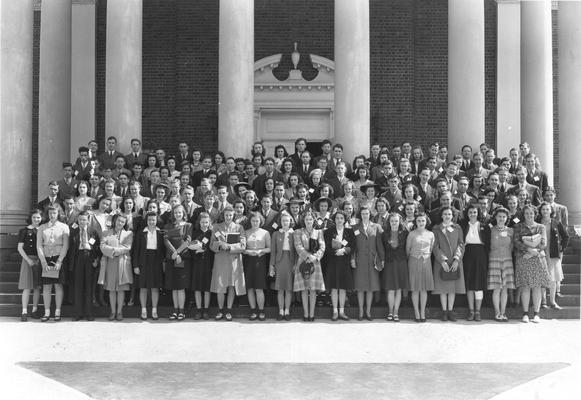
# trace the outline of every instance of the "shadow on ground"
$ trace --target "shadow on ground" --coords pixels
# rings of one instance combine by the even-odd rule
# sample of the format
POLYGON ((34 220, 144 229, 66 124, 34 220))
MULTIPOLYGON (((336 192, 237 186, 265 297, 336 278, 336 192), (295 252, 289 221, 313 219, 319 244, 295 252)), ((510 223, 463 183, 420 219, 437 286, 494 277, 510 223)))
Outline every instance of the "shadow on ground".
POLYGON ((73 388, 95 399, 185 399, 206 398, 243 399, 267 396, 279 399, 388 399, 488 399, 509 389, 568 366, 564 363, 396 363, 392 364, 370 363, 185 363, 174 362, 162 363, 43 362, 22 362, 18 365, 73 388))

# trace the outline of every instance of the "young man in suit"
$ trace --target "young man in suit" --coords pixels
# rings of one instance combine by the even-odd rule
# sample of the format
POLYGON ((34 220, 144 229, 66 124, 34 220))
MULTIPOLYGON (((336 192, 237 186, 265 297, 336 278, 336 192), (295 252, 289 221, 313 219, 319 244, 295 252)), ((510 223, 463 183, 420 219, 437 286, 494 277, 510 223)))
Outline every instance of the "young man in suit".
POLYGON ((460 170, 465 171, 467 171, 473 168, 474 168, 474 164, 472 161, 472 147, 469 145, 464 145, 461 150, 462 158, 462 165, 460 166, 460 170))
POLYGON ((306 151, 307 145, 307 140, 304 138, 299 138, 295 140, 295 153, 291 154, 289 157, 292 161, 294 165, 296 170, 298 171, 302 165, 302 154, 306 151))
POLYGON ((93 168, 89 158, 89 151, 88 147, 82 146, 78 149, 79 156, 73 168, 74 172, 74 177, 79 181, 88 181, 92 174, 93 168))
POLYGON ((115 161, 119 155, 120 156, 123 157, 123 154, 117 151, 117 139, 113 136, 108 137, 106 142, 107 146, 107 150, 99 157, 101 168, 108 168, 115 169, 115 161))
POLYGON ((529 199, 532 205, 536 207, 540 206, 542 199, 541 192, 539 187, 530 184, 526 181, 526 177, 527 171, 524 167, 522 167, 516 171, 516 178, 517 182, 516 185, 507 191, 507 195, 515 195, 519 189, 523 189, 527 191, 529 199))
POLYGON ((66 224, 70 227, 77 222, 78 214, 79 216, 80 211, 75 208, 75 201, 73 195, 66 195, 63 201, 64 209, 63 214, 59 218, 60 221, 66 224))
POLYGON ((300 157, 300 164, 297 165, 296 169, 297 173, 301 176, 302 180, 308 185, 310 181, 309 177, 311 172, 314 168, 311 164, 311 156, 310 152, 305 150, 302 153, 300 157))
POLYGON ((482 176, 486 180, 490 172, 482 166, 484 161, 482 153, 476 152, 473 156, 473 167, 466 171, 466 174, 470 181, 474 176, 474 175, 478 175, 482 176))
POLYGON ((193 158, 191 153, 189 151, 189 147, 187 143, 185 142, 180 142, 178 145, 178 149, 179 153, 178 154, 175 158, 176 158, 176 162, 177 168, 181 170, 181 166, 186 162, 191 163, 193 162, 193 158))
POLYGON ((139 163, 137 164, 145 165, 147 162, 147 155, 142 152, 141 147, 142 145, 140 140, 136 138, 131 140, 131 152, 125 156, 125 164, 127 169, 132 169, 134 164, 139 163))
POLYGON ((70 233, 69 260, 68 267, 73 279, 74 306, 73 321, 81 320, 84 316, 89 322, 94 320, 93 306, 94 274, 100 258, 100 245, 99 236, 97 232, 89 226, 89 215, 85 210, 78 215, 77 223, 73 225, 70 233))
POLYGON ((59 209, 59 214, 62 214, 64 207, 63 201, 59 197, 59 185, 57 181, 50 181, 48 185, 48 195, 46 198, 39 202, 37 208, 43 211, 43 218, 46 222, 48 219, 47 209, 52 206, 59 209))
POLYGON ((329 168, 336 171, 337 165, 343 162, 346 167, 346 171, 345 175, 350 176, 352 173, 352 167, 350 162, 343 160, 343 145, 337 142, 333 147, 333 155, 330 161, 329 168))
POLYGON ((267 178, 272 178, 275 182, 281 180, 282 180, 282 176, 275 168, 275 160, 271 157, 269 157, 264 160, 265 173, 257 177, 254 181, 252 186, 254 191, 258 193, 263 193, 265 189, 264 184, 267 178))
POLYGON ((259 212, 264 218, 264 223, 262 228, 268 231, 271 235, 279 226, 277 222, 279 213, 272 209, 272 198, 267 195, 262 195, 260 202, 261 202, 261 206, 259 212))
POLYGON ((332 143, 328 140, 326 139, 321 142, 321 148, 322 154, 319 156, 315 157, 314 162, 315 165, 317 165, 319 160, 322 159, 326 159, 328 166, 331 162, 332 154, 332 143))
POLYGON ((192 180, 192 186, 195 188, 199 187, 203 178, 207 178, 210 171, 212 167, 212 157, 210 154, 206 154, 201 161, 202 169, 193 173, 192 180))
POLYGON ((527 174, 526 181, 530 184, 536 186, 540 189, 543 195, 549 186, 548 179, 548 175, 544 172, 538 169, 536 166, 537 157, 533 153, 529 153, 524 159, 524 163, 527 170, 527 174))
POLYGON ((57 182, 59 186, 59 197, 63 200, 65 195, 69 195, 76 196, 78 182, 73 176, 73 168, 72 164, 68 162, 63 162, 63 178, 57 182))

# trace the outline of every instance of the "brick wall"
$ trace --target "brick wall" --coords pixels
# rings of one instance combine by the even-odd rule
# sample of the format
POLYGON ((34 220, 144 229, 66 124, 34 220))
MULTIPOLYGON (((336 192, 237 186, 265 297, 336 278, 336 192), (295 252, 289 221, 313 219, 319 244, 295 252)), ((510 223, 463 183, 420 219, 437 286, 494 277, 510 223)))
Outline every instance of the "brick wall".
MULTIPOLYGON (((217 147, 218 95, 218 56, 219 0, 144 0, 143 19, 143 141, 146 148, 161 147, 174 153, 178 141, 185 140, 203 151, 212 151, 217 147)), ((405 139, 426 146, 433 141, 447 142, 447 2, 431 0, 370 0, 371 126, 371 140, 392 145, 405 139)), ((311 53, 334 59, 334 0, 255 0, 255 60, 280 52, 285 54, 275 74, 283 80, 292 66, 290 56, 293 42, 297 42, 302 55, 300 65, 308 79, 315 75, 305 54, 311 53)), ((496 0, 485 0, 485 136, 488 143, 495 147, 496 122, 496 0)), ((97 4, 96 91, 96 136, 103 150, 105 135, 106 0, 99 0, 97 4)), ((37 10, 34 15, 34 52, 33 164, 36 170, 38 149, 38 69, 40 14, 37 10)), ((553 11, 555 160, 558 156, 558 129, 557 12, 553 11)), ((33 179, 33 199, 36 199, 36 173, 33 179)), ((555 161, 556 181, 558 176, 558 165, 555 161)))

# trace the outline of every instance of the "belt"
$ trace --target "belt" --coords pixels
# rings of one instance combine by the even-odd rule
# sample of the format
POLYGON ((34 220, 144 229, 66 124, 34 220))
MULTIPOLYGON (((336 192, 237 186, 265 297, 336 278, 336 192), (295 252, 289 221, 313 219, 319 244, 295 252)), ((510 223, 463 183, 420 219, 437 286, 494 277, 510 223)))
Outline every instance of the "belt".
POLYGON ((80 249, 79 251, 80 253, 89 254, 93 251, 89 249, 80 249))

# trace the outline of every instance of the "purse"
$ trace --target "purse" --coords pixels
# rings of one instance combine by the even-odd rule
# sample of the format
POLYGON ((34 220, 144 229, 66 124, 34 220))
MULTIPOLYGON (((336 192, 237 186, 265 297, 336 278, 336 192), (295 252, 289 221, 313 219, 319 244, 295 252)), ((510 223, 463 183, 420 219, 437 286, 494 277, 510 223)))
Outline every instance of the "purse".
POLYGON ((440 278, 444 281, 452 281, 456 280, 460 278, 460 272, 459 267, 454 271, 450 271, 446 272, 442 267, 439 272, 440 276, 440 278))

